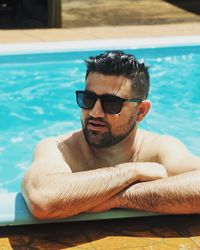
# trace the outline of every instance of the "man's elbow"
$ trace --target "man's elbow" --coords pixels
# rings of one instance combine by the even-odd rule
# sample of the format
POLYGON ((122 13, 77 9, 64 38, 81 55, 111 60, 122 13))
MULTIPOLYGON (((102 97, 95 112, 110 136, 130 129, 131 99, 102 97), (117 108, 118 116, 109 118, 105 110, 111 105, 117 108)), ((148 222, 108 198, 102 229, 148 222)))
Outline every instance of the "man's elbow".
POLYGON ((28 191, 24 188, 22 190, 22 194, 29 209, 32 215, 37 219, 41 220, 60 219, 70 217, 76 214, 75 211, 72 210, 68 204, 65 204, 65 209, 63 212, 63 208, 62 204, 59 204, 51 199, 53 197, 50 197, 42 191, 38 190, 39 191, 34 190, 28 191))
POLYGON ((32 186, 34 185, 27 184, 25 180, 24 179, 21 185, 21 192, 23 196, 27 206, 32 215, 37 219, 51 219, 50 207, 48 203, 46 198, 41 194, 43 193, 38 190, 37 190, 32 186))
POLYGON ((29 200, 27 205, 28 205, 30 211, 34 218, 41 220, 44 219, 44 220, 49 219, 53 219, 54 217, 52 215, 50 210, 45 202, 39 202, 36 200, 30 199, 32 200, 29 200))
POLYGON ((34 190, 29 191, 23 188, 22 191, 21 191, 26 203, 29 210, 33 216, 34 217, 37 219, 49 219, 51 218, 49 214, 50 212, 50 210, 48 204, 45 199, 42 198, 40 194, 36 191, 34 190))
POLYGON ((43 220, 47 220, 60 219, 67 218, 73 216, 77 214, 71 207, 66 204, 65 207, 64 211, 63 208, 63 206, 53 202, 49 202, 36 198, 38 199, 30 199, 29 202, 28 206, 31 213, 36 219, 43 220))

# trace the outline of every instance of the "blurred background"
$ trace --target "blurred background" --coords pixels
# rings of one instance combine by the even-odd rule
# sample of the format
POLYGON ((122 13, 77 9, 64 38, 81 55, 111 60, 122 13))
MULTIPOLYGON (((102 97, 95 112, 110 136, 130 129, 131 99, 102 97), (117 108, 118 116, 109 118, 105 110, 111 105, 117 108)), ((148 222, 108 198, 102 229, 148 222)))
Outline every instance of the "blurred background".
POLYGON ((41 28, 73 28, 82 27, 105 26, 136 25, 161 24, 189 22, 200 22, 200 0, 118 0, 0 0, 0 29, 18 29, 41 28))

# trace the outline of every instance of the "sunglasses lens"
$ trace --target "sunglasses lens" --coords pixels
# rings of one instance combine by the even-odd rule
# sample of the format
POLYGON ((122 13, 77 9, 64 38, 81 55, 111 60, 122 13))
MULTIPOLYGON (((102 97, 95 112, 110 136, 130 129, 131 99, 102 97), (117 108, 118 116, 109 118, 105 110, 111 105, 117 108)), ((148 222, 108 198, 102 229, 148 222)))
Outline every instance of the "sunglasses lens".
POLYGON ((109 114, 116 114, 120 113, 120 112, 122 108, 124 100, 116 96, 108 95, 104 95, 103 97, 102 95, 101 102, 102 106, 105 112, 109 114))
POLYGON ((92 109, 95 103, 97 98, 96 98, 95 94, 89 92, 83 91, 76 91, 76 98, 78 106, 83 109, 92 109))
MULTIPOLYGON (((124 100, 122 98, 115 96, 107 94, 105 95, 100 96, 101 102, 102 107, 105 113, 112 114, 116 114, 120 113, 121 110, 123 105, 124 100)), ((98 97, 97 96, 95 93, 87 91, 76 91, 76 98, 78 106, 83 109, 92 109, 94 106, 96 102, 98 97)))

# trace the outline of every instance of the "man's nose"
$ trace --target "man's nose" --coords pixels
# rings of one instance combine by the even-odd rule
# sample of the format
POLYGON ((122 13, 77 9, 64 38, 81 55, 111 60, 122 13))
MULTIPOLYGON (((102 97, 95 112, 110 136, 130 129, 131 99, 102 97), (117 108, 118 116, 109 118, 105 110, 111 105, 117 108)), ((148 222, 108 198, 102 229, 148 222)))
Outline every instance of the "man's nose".
POLYGON ((101 117, 105 117, 105 114, 102 107, 100 99, 97 99, 97 100, 93 108, 89 111, 89 115, 96 118, 101 117))

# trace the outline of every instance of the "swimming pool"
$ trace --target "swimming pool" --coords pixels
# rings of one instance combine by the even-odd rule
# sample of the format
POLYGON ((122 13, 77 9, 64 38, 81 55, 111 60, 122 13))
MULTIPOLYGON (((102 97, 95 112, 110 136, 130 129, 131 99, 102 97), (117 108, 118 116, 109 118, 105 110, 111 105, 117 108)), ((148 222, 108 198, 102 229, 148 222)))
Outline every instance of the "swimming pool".
MULTIPOLYGON (((48 136, 52 136, 76 129, 80 128, 80 111, 75 102, 74 90, 79 89, 83 89, 85 72, 84 59, 106 49, 102 50, 95 50, 68 52, 40 53, 31 54, 3 55, 0 58, 0 101, 1 105, 0 114, 0 192, 18 192, 21 179, 25 171, 29 166, 31 162, 33 150, 38 141, 48 136)), ((152 103, 152 109, 148 116, 140 125, 141 128, 160 133, 174 135, 183 141, 194 154, 200 155, 200 98, 200 73, 199 69, 200 63, 200 46, 196 45, 190 46, 174 46, 147 48, 123 49, 127 52, 133 53, 139 60, 143 60, 150 66, 151 84, 151 88, 149 98, 152 103)))

